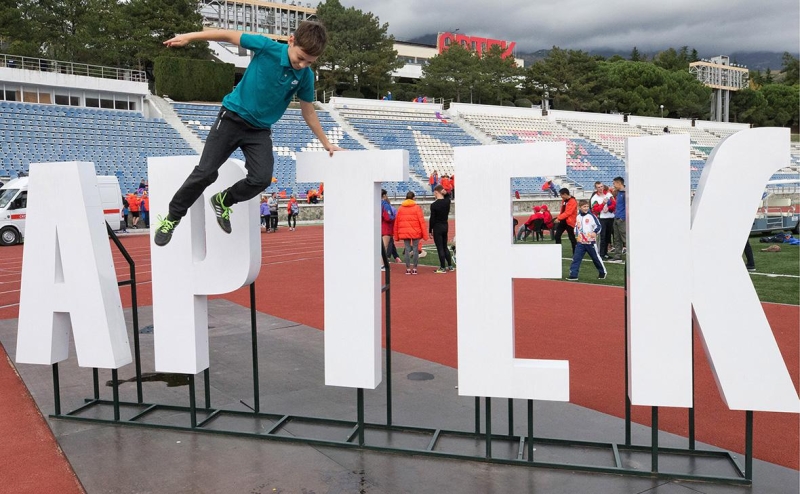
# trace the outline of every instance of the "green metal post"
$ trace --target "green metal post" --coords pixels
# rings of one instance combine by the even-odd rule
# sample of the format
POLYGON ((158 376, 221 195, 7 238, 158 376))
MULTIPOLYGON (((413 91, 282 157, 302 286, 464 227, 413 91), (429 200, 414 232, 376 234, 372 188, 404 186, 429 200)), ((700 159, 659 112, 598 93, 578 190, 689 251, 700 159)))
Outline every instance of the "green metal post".
POLYGON ((487 397, 485 399, 485 413, 486 417, 485 434, 485 455, 488 460, 492 457, 491 438, 491 398, 487 397))
POLYGON ((196 428, 197 424, 196 404, 195 389, 195 381, 194 376, 192 373, 189 377, 189 387, 190 409, 190 416, 191 428, 196 428))
POLYGON ((748 481, 753 479, 753 411, 746 411, 746 431, 745 466, 745 477, 748 481))
POLYGON ((358 440, 359 446, 364 446, 365 442, 364 417, 364 388, 357 388, 357 411, 358 433, 358 440))
POLYGON ((254 403, 253 407, 254 413, 259 413, 260 409, 259 377, 258 358, 258 349, 257 345, 258 340, 257 333, 256 306, 255 282, 250 284, 250 301, 251 323, 251 337, 252 355, 253 377, 253 383, 254 403))
POLYGON ((208 367, 204 371, 204 381, 205 403, 205 408, 210 410, 211 406, 211 402, 210 381, 210 371, 208 367))
POLYGON ((476 396, 475 399, 475 434, 478 435, 480 434, 480 415, 481 417, 480 408, 480 398, 476 396))
POLYGON ((119 390, 118 373, 118 369, 112 369, 112 381, 113 399, 114 417, 114 421, 120 421, 120 409, 119 390))
POLYGON ((533 463, 533 455, 534 451, 533 444, 533 400, 529 399, 527 402, 528 433, 528 461, 533 463))
POLYGON ((93 392, 94 398, 95 400, 99 400, 100 396, 99 395, 99 375, 98 368, 93 368, 93 392))
POLYGON ((508 433, 509 437, 514 436, 514 416, 513 403, 513 399, 509 398, 508 401, 508 428, 509 432, 508 433))
POLYGON ((54 411, 56 416, 61 416, 60 388, 58 364, 57 362, 52 365, 53 384, 54 392, 54 411))
MULTIPOLYGON (((119 286, 130 285, 131 289, 132 316, 134 343, 134 350, 136 379, 137 395, 137 403, 143 403, 143 391, 141 365, 140 345, 138 311, 138 306, 136 276, 135 263, 108 223, 106 221, 107 231, 109 236, 129 265, 130 279, 118 283, 119 286)), ((98 395, 95 399, 99 399, 98 395)))
POLYGON ((651 407, 651 472, 658 473, 658 434, 659 430, 658 421, 658 407, 656 406, 651 407))

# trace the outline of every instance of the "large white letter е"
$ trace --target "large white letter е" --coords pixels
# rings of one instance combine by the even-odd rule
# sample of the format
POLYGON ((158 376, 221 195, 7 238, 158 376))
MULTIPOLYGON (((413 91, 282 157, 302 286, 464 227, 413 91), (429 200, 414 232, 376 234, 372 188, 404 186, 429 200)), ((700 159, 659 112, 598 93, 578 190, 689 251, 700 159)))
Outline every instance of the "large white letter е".
POLYGON ((324 208, 325 216, 324 241, 324 294, 325 298, 324 329, 325 385, 375 389, 381 381, 381 274, 378 267, 382 264, 380 249, 380 181, 408 181, 408 152, 404 150, 380 151, 341 151, 331 157, 326 153, 301 153, 297 155, 297 182, 325 182, 324 208))
POLYGON ((465 147, 455 148, 455 166, 458 183, 459 200, 456 210, 458 249, 457 298, 459 395, 564 401, 569 399, 569 361, 525 359, 514 358, 513 292, 512 278, 557 278, 561 276, 561 245, 512 245, 512 215, 509 197, 511 177, 564 175, 566 171, 566 147, 564 142, 465 147))
MULTIPOLYGON (((258 197, 233 206, 230 220, 233 233, 227 234, 221 230, 209 202, 210 197, 246 176, 242 161, 229 159, 219 170, 219 177, 192 206, 177 228, 169 244, 165 246, 157 246, 151 241, 155 367, 157 371, 190 374, 196 374, 209 367, 207 295, 228 293, 251 283, 257 277, 261 264, 261 241, 258 197)), ((198 155, 148 158, 148 169, 150 182, 151 212, 166 216, 173 195, 199 161, 198 155)), ((150 235, 154 238, 156 221, 150 235)))
POLYGON ((131 353, 94 166, 91 162, 31 163, 30 172, 20 302, 20 310, 16 360, 21 363, 52 364, 68 358, 69 330, 73 330, 79 366, 116 369, 131 362, 131 353), (70 207, 62 214, 54 214, 54 199, 64 196, 65 191, 69 191, 70 207))

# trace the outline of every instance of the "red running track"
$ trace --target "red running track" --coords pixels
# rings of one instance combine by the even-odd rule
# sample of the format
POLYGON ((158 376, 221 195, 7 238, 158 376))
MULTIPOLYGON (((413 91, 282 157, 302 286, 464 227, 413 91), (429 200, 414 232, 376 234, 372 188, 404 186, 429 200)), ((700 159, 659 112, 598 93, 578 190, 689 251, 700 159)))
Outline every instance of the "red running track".
MULTIPOLYGON (((624 417, 624 335, 623 290, 617 287, 575 284, 544 280, 516 280, 515 284, 516 356, 522 358, 565 359, 570 361, 571 402, 619 417, 624 417), (601 320, 587 327, 569 319, 569 306, 577 300, 591 300, 595 306, 605 308, 601 320)), ((261 235, 264 259, 257 283, 257 310, 317 328, 323 329, 323 248, 322 227, 312 225, 291 232, 284 228, 275 233, 261 235)), ((393 350, 453 367, 457 367, 455 275, 435 275, 432 268, 422 268, 420 276, 404 276, 402 265, 392 265, 393 350)), ((745 412, 729 411, 721 399, 699 339, 695 337, 696 439, 742 454, 744 447, 745 412)), ((754 413, 754 455, 760 459, 795 469, 800 468, 800 428, 796 414, 754 413)), ((800 378, 800 306, 762 304, 797 389, 800 378)), ((0 318, 17 318, 22 247, 3 248, 0 264, 0 318)), ((130 236, 122 240, 136 261, 140 306, 151 305, 149 244, 147 236, 130 236)), ((661 429, 686 437, 688 433, 687 410, 662 408, 659 416, 661 429)), ((244 306, 249 305, 249 290, 245 288, 222 297, 244 306)), ((633 420, 649 426, 650 409, 634 406, 633 420)), ((120 280, 127 277, 127 268, 121 256, 114 254, 120 280)), ((129 306, 129 288, 122 288, 123 300, 129 306)))

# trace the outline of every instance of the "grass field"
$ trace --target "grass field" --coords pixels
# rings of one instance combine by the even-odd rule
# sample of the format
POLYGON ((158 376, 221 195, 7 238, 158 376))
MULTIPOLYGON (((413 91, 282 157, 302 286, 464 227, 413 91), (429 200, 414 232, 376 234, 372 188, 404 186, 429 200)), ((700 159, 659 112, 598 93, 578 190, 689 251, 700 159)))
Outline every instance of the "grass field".
MULTIPOLYGON (((780 244, 781 252, 762 252, 761 249, 773 244, 759 243, 759 237, 751 237, 749 241, 753 249, 757 271, 751 274, 752 281, 761 301, 796 305, 800 305, 800 246, 780 244)), ((608 275, 605 280, 598 280, 596 270, 592 264, 590 259, 586 256, 579 275, 579 282, 619 286, 624 286, 625 265, 605 263, 608 275)), ((420 264, 435 266, 439 265, 436 249, 431 241, 424 245, 427 254, 424 258, 420 258, 420 264)), ((571 247, 565 235, 565 242, 562 246, 562 263, 564 276, 568 276, 571 259, 571 247)), ((548 239, 544 243, 553 243, 548 239)), ((536 244, 528 242, 531 246, 536 244)))

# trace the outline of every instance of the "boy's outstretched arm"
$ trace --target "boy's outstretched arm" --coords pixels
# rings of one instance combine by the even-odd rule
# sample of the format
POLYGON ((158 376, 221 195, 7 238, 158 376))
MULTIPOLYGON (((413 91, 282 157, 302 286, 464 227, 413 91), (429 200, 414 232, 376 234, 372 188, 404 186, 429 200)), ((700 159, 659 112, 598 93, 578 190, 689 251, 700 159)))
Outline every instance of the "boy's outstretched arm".
POLYGON ((179 47, 186 46, 189 42, 196 41, 214 41, 225 42, 240 45, 241 32, 229 30, 206 30, 196 32, 180 34, 162 43, 168 47, 179 47))
POLYGON ((300 100, 300 103, 302 116, 309 127, 322 144, 325 150, 332 156, 335 151, 344 150, 330 142, 325 134, 317 115, 316 111, 312 103, 300 100))

